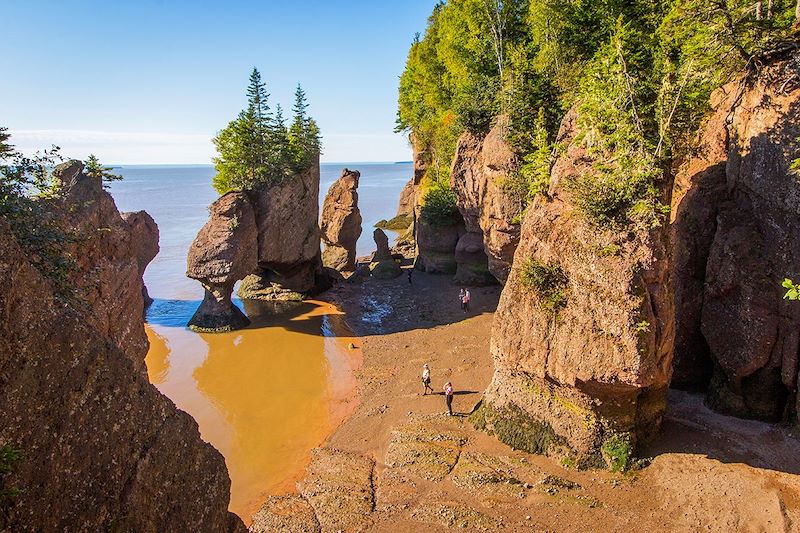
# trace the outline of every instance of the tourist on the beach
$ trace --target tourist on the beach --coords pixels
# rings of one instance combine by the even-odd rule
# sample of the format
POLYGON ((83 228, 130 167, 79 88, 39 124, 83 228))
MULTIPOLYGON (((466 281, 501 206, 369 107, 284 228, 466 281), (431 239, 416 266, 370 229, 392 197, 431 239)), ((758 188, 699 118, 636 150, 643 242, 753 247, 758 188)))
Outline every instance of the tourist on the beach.
POLYGON ((413 267, 407 270, 408 282, 411 285, 413 285, 412 276, 413 271, 413 267))
POLYGON ((431 383, 430 370, 428 364, 424 364, 422 374, 422 382, 424 387, 424 391, 423 395, 427 395, 428 389, 432 394, 434 391, 430 384, 431 383))
POLYGON ((459 294, 459 302, 461 306, 462 311, 466 312, 466 308, 465 299, 466 292, 464 288, 461 288, 459 294))
POLYGON ((453 388, 451 382, 447 382, 443 387, 446 401, 446 405, 448 410, 448 417, 453 415, 452 407, 453 393, 453 388))
POLYGON ((466 289, 463 300, 464 302, 464 311, 467 312, 469 311, 469 306, 471 298, 471 295, 469 289, 466 289))

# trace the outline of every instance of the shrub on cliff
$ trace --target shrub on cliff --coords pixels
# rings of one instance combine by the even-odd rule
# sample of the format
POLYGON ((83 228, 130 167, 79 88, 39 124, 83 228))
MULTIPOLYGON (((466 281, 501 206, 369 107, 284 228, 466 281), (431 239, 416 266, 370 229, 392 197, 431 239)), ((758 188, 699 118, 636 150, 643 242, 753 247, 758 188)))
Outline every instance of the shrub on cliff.
POLYGON ((248 190, 263 184, 274 182, 306 169, 320 152, 320 133, 315 121, 307 115, 307 103, 305 94, 299 84, 295 94, 294 117, 291 125, 287 127, 281 108, 277 105, 275 115, 271 112, 265 85, 258 70, 253 68, 247 92, 248 106, 212 139, 219 154, 214 160, 217 173, 213 180, 214 187, 221 194, 234 190, 248 190))
POLYGON ((58 224, 52 209, 48 209, 49 202, 56 200, 61 193, 60 182, 52 176, 51 169, 62 160, 58 147, 54 146, 49 150, 38 152, 29 158, 16 151, 9 142, 10 136, 5 128, 0 128, 0 215, 8 224, 18 242, 27 252, 33 265, 53 283, 57 293, 66 297, 73 293, 67 283, 67 274, 74 261, 64 249, 72 237, 58 224))
POLYGON ((456 203, 456 196, 452 189, 439 186, 434 186, 427 191, 423 197, 421 212, 421 216, 424 221, 435 226, 448 226, 454 224, 459 213, 456 203))
POLYGON ((544 264, 531 257, 524 261, 521 267, 520 280, 524 286, 534 291, 540 301, 540 306, 549 316, 554 317, 566 306, 567 300, 566 292, 568 280, 561 266, 557 264, 544 264))

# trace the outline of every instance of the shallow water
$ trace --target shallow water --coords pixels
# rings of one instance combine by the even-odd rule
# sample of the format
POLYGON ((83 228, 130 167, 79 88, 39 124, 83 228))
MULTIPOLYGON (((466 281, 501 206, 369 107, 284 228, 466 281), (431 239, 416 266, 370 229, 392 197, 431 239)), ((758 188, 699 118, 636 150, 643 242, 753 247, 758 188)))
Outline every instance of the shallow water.
MULTIPOLYGON (((197 421, 202 436, 224 455, 232 482, 230 509, 247 521, 268 495, 290 491, 310 458, 310 450, 322 444, 354 405, 355 378, 352 370, 360 365, 360 351, 347 348, 352 340, 341 315, 333 306, 322 302, 276 304, 236 301, 254 322, 249 329, 223 334, 197 334, 184 327, 204 295, 200 284, 185 277, 185 258, 192 240, 207 218, 207 206, 218 197, 209 184, 214 169, 204 166, 115 168, 126 179, 113 184, 111 191, 121 211, 146 209, 159 224, 161 251, 145 273, 145 281, 154 300, 146 318, 151 347, 146 359, 150 381, 197 421)), ((373 251, 371 225, 379 219, 394 217, 398 195, 411 173, 411 165, 350 165, 323 165, 321 191, 323 195, 344 166, 361 170, 360 201, 364 219, 364 234, 359 243, 359 255, 373 251)))

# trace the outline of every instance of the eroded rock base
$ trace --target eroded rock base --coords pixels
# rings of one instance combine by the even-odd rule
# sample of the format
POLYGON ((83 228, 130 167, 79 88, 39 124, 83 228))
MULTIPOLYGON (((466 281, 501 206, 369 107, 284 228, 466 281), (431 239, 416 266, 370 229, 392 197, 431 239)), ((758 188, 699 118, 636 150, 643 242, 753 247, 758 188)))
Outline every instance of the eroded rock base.
POLYGON ((475 427, 493 434, 500 440, 513 448, 532 453, 556 456, 583 467, 596 466, 620 470, 626 467, 636 451, 637 446, 650 441, 657 433, 666 404, 666 389, 655 390, 643 389, 602 389, 596 386, 589 392, 583 392, 576 388, 563 386, 525 374, 497 371, 482 403, 470 419, 475 427))

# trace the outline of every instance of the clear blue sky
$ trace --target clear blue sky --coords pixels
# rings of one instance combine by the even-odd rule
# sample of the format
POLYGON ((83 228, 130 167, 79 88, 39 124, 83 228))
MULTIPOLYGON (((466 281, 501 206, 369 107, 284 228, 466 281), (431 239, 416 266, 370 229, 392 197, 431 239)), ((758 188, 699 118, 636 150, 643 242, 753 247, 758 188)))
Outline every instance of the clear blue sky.
POLYGON ((251 68, 257 66, 268 85, 272 100, 290 109, 295 83, 302 83, 323 134, 325 162, 410 160, 410 149, 404 136, 392 133, 396 111, 397 83, 415 32, 422 32, 436 0, 330 0, 193 2, 172 0, 82 1, 0 0, 0 18, 5 46, 0 58, 0 124, 9 128, 16 147, 28 151, 58 143, 66 155, 81 158, 92 152, 107 163, 209 163, 214 151, 209 139, 244 107, 244 93, 251 68))

